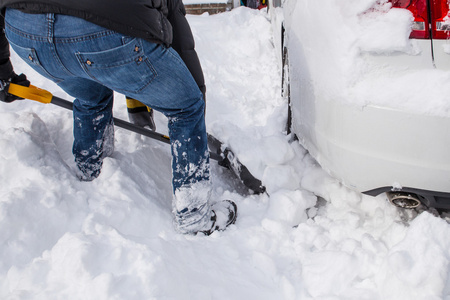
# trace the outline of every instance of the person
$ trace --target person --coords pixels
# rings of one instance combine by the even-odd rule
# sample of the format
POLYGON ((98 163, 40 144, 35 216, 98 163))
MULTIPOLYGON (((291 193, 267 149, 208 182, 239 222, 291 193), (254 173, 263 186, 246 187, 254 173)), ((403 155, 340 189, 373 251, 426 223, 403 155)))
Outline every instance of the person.
MULTIPOLYGON (((206 87, 202 68, 196 51, 194 38, 190 27, 186 17, 186 13, 184 5, 179 5, 177 9, 172 9, 169 7, 168 19, 172 27, 172 31, 173 37, 171 46, 179 55, 186 65, 197 84, 203 96, 203 98, 206 102, 206 87)), ((147 127, 151 130, 156 131, 156 125, 154 119, 153 109, 130 97, 126 97, 126 101, 129 121, 141 127, 147 127)), ((169 1, 168 4, 171 5, 175 4, 178 5, 179 1, 169 1)))
POLYGON ((241 5, 254 9, 257 9, 259 6, 259 0, 241 0, 241 5))
POLYGON ((241 0, 241 6, 245 6, 254 9, 262 9, 266 7, 267 7, 267 0, 241 0))
POLYGON ((267 7, 267 0, 260 0, 259 6, 258 9, 260 9, 260 10, 267 7))
POLYGON ((111 155, 113 151, 114 134, 112 112, 114 91, 124 94, 164 114, 168 119, 169 134, 171 142, 172 166, 173 209, 176 228, 180 233, 191 234, 202 232, 208 235, 217 230, 223 230, 237 219, 237 206, 233 201, 223 200, 212 204, 209 157, 204 115, 205 104, 202 93, 182 59, 172 47, 172 27, 168 19, 169 14, 178 12, 183 5, 180 0, 137 1, 117 0, 0 0, 0 7, 4 16, 4 33, 0 37, 0 59, 5 58, 2 62, 0 100, 4 99, 10 102, 13 96, 7 93, 8 82, 19 82, 23 84, 24 75, 15 75, 9 60, 8 40, 11 48, 37 72, 56 83, 66 92, 75 98, 73 105, 74 127, 74 137, 73 152, 80 180, 89 181, 99 176, 104 158, 111 155))

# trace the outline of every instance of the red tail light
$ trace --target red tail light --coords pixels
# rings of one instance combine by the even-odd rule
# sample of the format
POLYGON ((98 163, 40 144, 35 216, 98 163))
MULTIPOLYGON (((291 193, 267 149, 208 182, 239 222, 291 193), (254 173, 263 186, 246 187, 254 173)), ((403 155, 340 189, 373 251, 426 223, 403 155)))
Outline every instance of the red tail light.
POLYGON ((430 28, 431 30, 433 39, 449 39, 450 33, 449 4, 450 0, 391 0, 393 7, 404 8, 412 12, 414 19, 413 27, 409 38, 422 39, 430 39, 430 28))
MULTIPOLYGON (((412 31, 409 38, 422 39, 426 39, 430 38, 429 27, 429 22, 427 4, 427 0, 391 0, 393 7, 403 8, 407 9, 411 11, 414 17, 414 21, 412 31)), ((433 1, 441 1, 439 0, 430 0, 433 1)))
POLYGON ((431 13, 433 21, 431 25, 433 37, 435 39, 449 39, 450 21, 448 16, 449 14, 449 0, 431 0, 431 13))

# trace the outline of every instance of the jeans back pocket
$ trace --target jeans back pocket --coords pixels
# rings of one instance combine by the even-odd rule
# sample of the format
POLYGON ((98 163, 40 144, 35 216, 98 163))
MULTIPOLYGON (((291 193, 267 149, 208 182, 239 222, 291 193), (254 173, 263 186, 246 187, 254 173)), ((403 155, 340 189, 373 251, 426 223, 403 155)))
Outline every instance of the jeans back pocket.
MULTIPOLYGON (((57 83, 62 81, 63 79, 56 77, 52 75, 45 69, 40 60, 36 50, 33 48, 28 48, 17 45, 9 39, 10 46, 16 53, 17 55, 25 61, 36 71, 43 76, 57 83)), ((44 63, 46 60, 44 56, 44 58, 44 63)))
POLYGON ((122 46, 99 52, 77 52, 76 56, 81 66, 89 77, 113 90, 123 93, 138 93, 153 81, 157 74, 149 59, 145 53, 140 39, 135 39, 122 46))

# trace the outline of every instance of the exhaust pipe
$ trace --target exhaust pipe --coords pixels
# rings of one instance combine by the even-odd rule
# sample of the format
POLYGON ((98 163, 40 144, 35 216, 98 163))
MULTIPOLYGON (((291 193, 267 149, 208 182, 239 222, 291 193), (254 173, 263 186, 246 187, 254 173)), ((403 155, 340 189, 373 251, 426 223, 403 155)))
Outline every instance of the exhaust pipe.
POLYGON ((407 209, 412 209, 416 208, 421 205, 421 202, 418 195, 411 193, 403 192, 400 191, 396 192, 386 192, 388 198, 391 203, 392 204, 400 208, 407 209))

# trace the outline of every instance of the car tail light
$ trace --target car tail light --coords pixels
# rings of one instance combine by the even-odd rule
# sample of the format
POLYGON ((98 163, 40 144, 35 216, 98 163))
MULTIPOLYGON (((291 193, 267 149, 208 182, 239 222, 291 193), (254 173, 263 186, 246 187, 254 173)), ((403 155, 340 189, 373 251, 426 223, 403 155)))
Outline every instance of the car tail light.
POLYGON ((450 38, 450 21, 449 10, 450 0, 390 0, 393 6, 393 7, 404 8, 412 12, 414 17, 414 21, 410 38, 423 39, 427 39, 431 38, 430 31, 433 39, 446 39, 450 38))
MULTIPOLYGON (((411 34, 410 33, 410 38, 422 39, 426 39, 430 38, 429 25, 429 21, 427 5, 427 0, 391 0, 393 7, 409 9, 407 10, 411 11, 414 17, 414 21, 411 34)), ((430 0, 433 1, 441 1, 439 0, 430 0)))
POLYGON ((432 29, 433 39, 448 39, 449 37, 450 24, 449 13, 449 0, 431 0, 432 3, 431 8, 431 14, 433 21, 431 25, 432 29))

